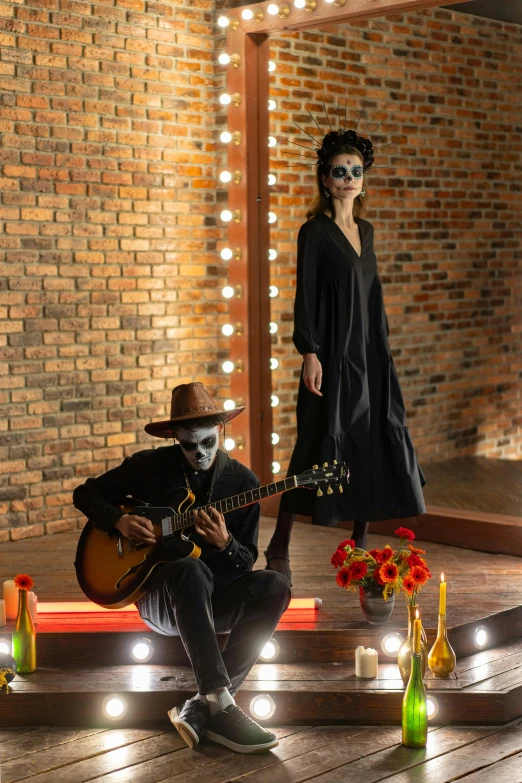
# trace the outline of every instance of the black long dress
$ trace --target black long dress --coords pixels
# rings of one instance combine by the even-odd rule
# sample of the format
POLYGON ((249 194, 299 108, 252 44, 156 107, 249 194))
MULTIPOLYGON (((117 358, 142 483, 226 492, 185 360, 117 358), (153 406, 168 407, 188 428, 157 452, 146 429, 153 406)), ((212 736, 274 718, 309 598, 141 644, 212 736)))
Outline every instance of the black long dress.
POLYGON ((373 521, 411 517, 426 512, 421 488, 425 483, 406 424, 405 409, 398 378, 388 342, 388 325, 373 244, 374 228, 368 221, 357 218, 362 248, 359 256, 339 226, 324 213, 305 222, 299 231, 293 342, 300 353, 316 353, 323 369, 322 398, 308 391, 301 376, 297 405, 297 440, 288 469, 289 476, 334 459, 346 462, 350 470, 350 482, 341 495, 336 487, 333 494, 317 497, 315 492, 303 488, 282 495, 281 509, 312 517, 314 524, 334 525, 340 521, 373 521))

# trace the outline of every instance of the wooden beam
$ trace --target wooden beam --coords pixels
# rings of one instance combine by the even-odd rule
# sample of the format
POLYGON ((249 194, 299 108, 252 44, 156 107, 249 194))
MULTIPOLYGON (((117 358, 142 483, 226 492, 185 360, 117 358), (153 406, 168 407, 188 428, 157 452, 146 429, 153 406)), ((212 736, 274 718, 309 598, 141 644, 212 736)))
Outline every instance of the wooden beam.
MULTIPOLYGON (((230 11, 229 17, 239 20, 240 29, 249 34, 264 33, 279 33, 285 31, 304 29, 316 29, 326 24, 340 24, 399 13, 413 13, 424 9, 443 6, 442 0, 347 0, 327 3, 323 0, 307 0, 308 8, 299 9, 294 6, 293 0, 287 2, 252 4, 238 7, 230 11), (270 15, 267 10, 270 5, 277 5, 281 10, 279 15, 270 15), (245 20, 242 15, 244 11, 253 13, 252 20, 245 20)), ((467 0, 457 0, 457 2, 467 2, 467 0)))

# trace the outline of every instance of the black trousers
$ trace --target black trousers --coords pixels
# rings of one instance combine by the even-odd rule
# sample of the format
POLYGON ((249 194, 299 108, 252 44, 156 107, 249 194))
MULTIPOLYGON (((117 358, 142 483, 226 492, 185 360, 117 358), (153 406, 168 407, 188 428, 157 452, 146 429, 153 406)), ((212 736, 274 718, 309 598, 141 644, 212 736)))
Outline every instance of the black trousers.
POLYGON ((179 635, 192 665, 199 691, 203 695, 225 686, 235 694, 257 659, 265 643, 269 640, 290 600, 289 581, 278 573, 268 570, 243 572, 239 574, 215 575, 205 563, 198 559, 186 558, 162 565, 153 576, 148 590, 136 603, 142 620, 153 630, 164 635, 179 635), (229 633, 224 649, 220 651, 216 633, 229 633))

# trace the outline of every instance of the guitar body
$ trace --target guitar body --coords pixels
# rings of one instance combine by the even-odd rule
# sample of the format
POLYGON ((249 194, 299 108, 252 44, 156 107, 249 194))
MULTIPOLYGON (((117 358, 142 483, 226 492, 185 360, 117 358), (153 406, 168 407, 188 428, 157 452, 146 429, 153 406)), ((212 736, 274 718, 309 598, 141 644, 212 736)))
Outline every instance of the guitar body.
MULTIPOLYGON (((136 602, 145 593, 148 580, 156 569, 164 563, 187 557, 200 557, 201 549, 183 536, 183 531, 179 531, 165 541, 160 540, 153 545, 130 541, 114 528, 110 534, 97 528, 89 520, 83 529, 78 543, 75 564, 77 579, 82 590, 91 601, 107 609, 122 608, 136 602)), ((194 497, 188 490, 181 488, 175 494, 172 507, 160 507, 137 505, 124 509, 128 513, 133 513, 151 519, 156 539, 162 535, 161 520, 169 516, 187 511, 193 505, 194 497)))

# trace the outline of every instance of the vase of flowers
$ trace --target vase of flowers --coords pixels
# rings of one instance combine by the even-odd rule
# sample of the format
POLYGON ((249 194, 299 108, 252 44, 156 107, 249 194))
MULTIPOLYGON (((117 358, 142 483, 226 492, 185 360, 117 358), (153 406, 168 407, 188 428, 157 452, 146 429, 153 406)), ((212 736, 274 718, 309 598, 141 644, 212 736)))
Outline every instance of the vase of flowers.
POLYGON ((331 560, 331 564, 337 569, 336 580, 339 586, 354 593, 358 588, 362 612, 371 625, 382 625, 388 621, 393 611, 396 593, 402 593, 415 604, 418 591, 431 575, 425 562, 419 555, 424 552, 415 548, 410 544, 416 536, 410 529, 400 527, 394 533, 399 539, 399 546, 395 550, 388 544, 382 549, 364 550, 356 547, 353 540, 346 540, 340 543, 331 560))

